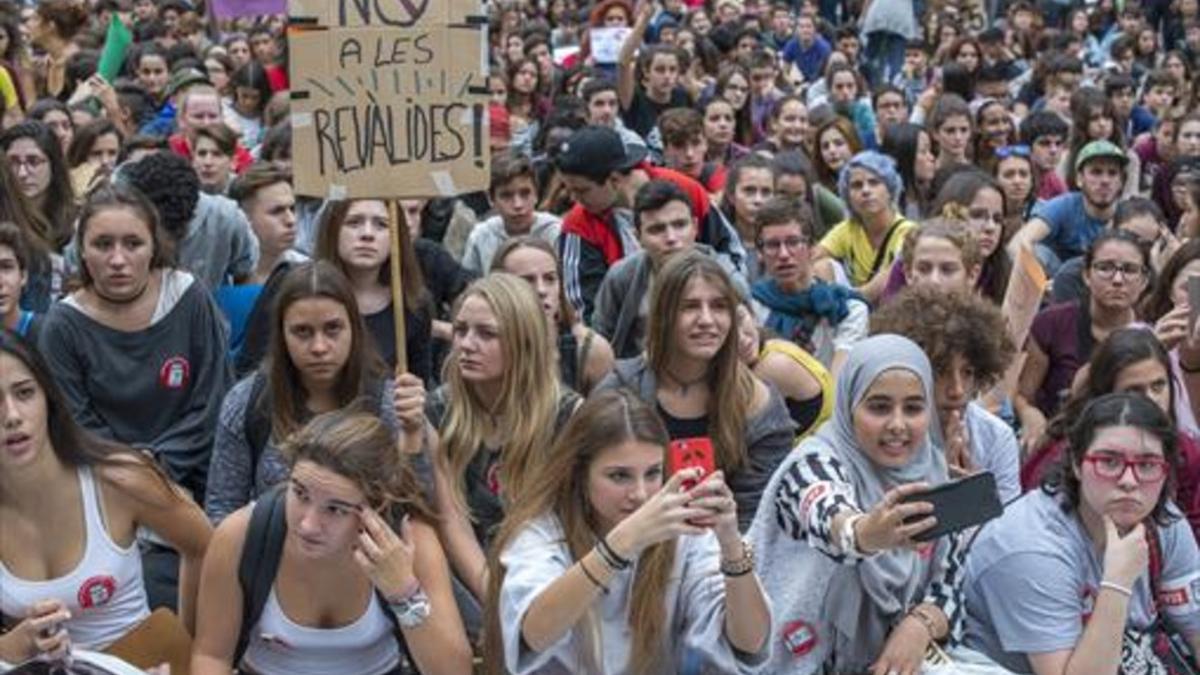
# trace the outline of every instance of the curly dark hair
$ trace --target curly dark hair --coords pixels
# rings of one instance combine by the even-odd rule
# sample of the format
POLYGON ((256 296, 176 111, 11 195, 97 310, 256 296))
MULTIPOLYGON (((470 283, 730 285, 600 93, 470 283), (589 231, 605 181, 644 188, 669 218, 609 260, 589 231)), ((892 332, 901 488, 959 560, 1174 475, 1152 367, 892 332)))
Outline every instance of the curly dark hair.
POLYGON ((200 179, 186 158, 169 151, 161 151, 147 156, 136 162, 122 166, 119 172, 119 180, 135 187, 151 201, 158 210, 163 228, 176 242, 186 235, 187 226, 194 214, 200 195, 200 179))
POLYGON ((989 387, 999 379, 1016 353, 1016 348, 1009 334, 1004 316, 995 304, 977 295, 955 292, 925 284, 906 288, 871 315, 871 334, 891 333, 901 335, 914 341, 928 356, 935 373, 942 373, 950 368, 953 356, 959 355, 974 367, 976 380, 981 389, 989 387))
POLYGON ((1122 426, 1135 427, 1158 439, 1161 444, 1163 457, 1170 467, 1161 493, 1149 517, 1159 526, 1167 526, 1179 518, 1168 508, 1176 489, 1178 468, 1180 464, 1177 431, 1166 413, 1147 397, 1137 393, 1109 393, 1092 400, 1083 410, 1078 420, 1071 428, 1066 452, 1060 465, 1042 482, 1041 489, 1048 494, 1065 496, 1064 511, 1078 510, 1081 497, 1081 484, 1076 472, 1082 468, 1083 458, 1100 430, 1107 427, 1122 426))

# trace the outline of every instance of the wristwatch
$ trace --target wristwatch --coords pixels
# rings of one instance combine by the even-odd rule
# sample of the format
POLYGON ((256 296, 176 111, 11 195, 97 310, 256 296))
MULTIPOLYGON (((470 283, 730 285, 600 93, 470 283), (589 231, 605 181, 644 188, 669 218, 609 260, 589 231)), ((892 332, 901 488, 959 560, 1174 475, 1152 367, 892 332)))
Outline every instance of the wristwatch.
POLYGON ((426 621, 431 613, 431 604, 424 590, 418 586, 415 592, 398 601, 390 602, 389 607, 401 628, 409 629, 418 627, 426 621))
POLYGON ((743 538, 742 543, 742 554, 740 558, 731 560, 725 559, 721 559, 720 568, 724 576, 731 577, 736 577, 744 575, 754 571, 755 563, 754 551, 751 545, 743 538))

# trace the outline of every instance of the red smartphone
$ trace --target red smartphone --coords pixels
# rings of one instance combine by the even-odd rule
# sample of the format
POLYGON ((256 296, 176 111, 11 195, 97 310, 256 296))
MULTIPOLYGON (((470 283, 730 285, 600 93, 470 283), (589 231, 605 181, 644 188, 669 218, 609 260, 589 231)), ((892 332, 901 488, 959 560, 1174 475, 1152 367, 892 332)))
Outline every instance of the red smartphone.
POLYGON ((702 469, 703 473, 699 479, 684 481, 683 486, 684 490, 690 490, 702 481, 716 470, 714 449, 711 439, 707 437, 690 438, 673 440, 669 443, 667 461, 669 474, 672 475, 683 469, 698 467, 702 469))

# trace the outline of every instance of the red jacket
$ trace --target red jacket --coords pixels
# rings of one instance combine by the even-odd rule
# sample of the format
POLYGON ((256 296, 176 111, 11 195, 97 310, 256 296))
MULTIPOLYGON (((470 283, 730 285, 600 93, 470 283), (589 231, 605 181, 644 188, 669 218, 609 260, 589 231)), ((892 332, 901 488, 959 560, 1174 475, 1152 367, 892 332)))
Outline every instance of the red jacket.
MULTIPOLYGON (((239 141, 235 149, 233 161, 233 168, 236 174, 241 174, 255 161, 250 152, 243 147, 239 141)), ((186 137, 181 133, 175 133, 169 137, 168 142, 171 149, 177 154, 191 161, 191 151, 190 144, 186 137)))

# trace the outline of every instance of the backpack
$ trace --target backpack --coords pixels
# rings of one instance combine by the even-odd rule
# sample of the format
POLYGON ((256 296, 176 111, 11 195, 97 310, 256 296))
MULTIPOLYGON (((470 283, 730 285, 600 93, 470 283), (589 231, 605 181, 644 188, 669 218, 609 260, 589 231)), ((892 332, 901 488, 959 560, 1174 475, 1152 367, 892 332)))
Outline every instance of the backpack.
MULTIPOLYGON (((250 643, 251 629, 258 624, 264 607, 270 595, 282 556, 287 530, 285 511, 286 484, 279 484, 262 495, 253 507, 238 568, 238 580, 243 594, 242 621, 232 664, 236 670, 250 643)), ((375 593, 385 608, 384 613, 392 624, 400 649, 401 661, 394 673, 418 673, 411 659, 395 616, 387 608, 387 602, 376 588, 375 593)))
MULTIPOLYGON (((260 459, 272 432, 270 393, 267 389, 268 378, 263 372, 254 373, 243 422, 243 433, 250 450, 251 477, 256 476, 260 459)), ((372 379, 367 382, 365 397, 361 398, 371 414, 377 414, 382 402, 382 382, 372 379)))

